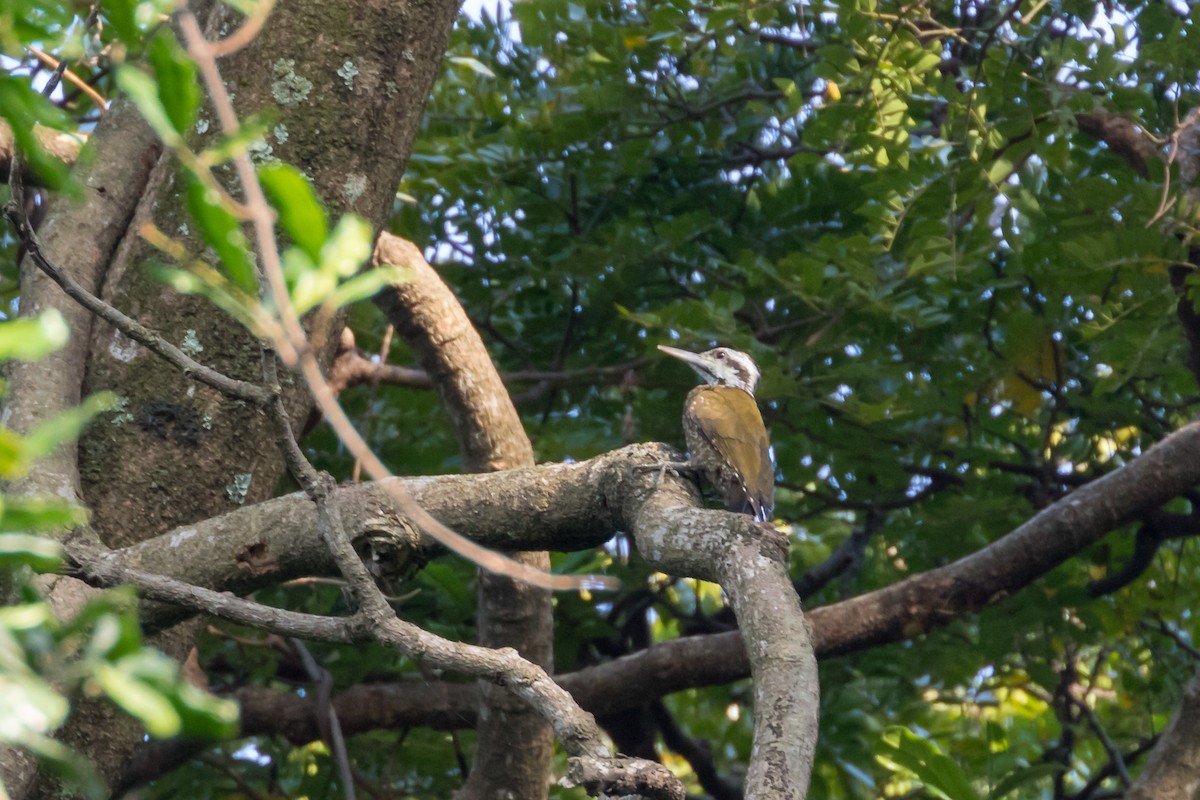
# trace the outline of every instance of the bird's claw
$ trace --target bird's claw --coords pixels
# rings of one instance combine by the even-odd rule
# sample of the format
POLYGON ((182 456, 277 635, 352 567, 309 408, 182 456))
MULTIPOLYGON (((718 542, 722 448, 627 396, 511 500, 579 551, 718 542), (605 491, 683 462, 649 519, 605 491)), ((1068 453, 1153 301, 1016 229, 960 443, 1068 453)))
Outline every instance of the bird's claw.
POLYGON ((657 471, 654 487, 656 491, 660 486, 665 475, 669 470, 675 477, 684 478, 684 471, 689 470, 689 465, 685 462, 661 462, 657 464, 650 464, 636 465, 635 470, 639 472, 657 471))

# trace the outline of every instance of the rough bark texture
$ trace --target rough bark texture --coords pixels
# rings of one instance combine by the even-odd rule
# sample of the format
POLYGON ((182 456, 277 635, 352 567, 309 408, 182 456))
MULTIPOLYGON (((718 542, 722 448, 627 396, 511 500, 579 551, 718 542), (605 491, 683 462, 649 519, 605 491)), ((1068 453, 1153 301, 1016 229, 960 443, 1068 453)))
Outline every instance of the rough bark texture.
MULTIPOLYGON (((261 36, 249 47, 221 64, 241 114, 269 109, 277 120, 268 142, 273 155, 291 161, 308 174, 321 197, 335 213, 353 209, 378 228, 386 218, 457 10, 457 2, 333 3, 282 0, 261 36), (344 80, 337 71, 349 60, 358 71, 353 81, 344 80)), ((63 382, 56 396, 78 397, 80 393, 110 388, 123 397, 122 407, 93 425, 79 447, 79 477, 59 474, 57 486, 81 483, 83 497, 93 512, 93 527, 109 545, 128 545, 179 525, 227 512, 242 502, 270 497, 283 469, 269 421, 254 409, 228 401, 172 369, 104 324, 96 324, 87 338, 86 371, 76 362, 54 377, 63 382)), ((136 229, 125 212, 91 228, 54 211, 44 227, 46 237, 61 228, 64 245, 56 253, 73 273, 80 258, 87 259, 102 297, 226 373, 253 381, 261 378, 258 343, 205 300, 177 296, 145 269, 153 254, 126 232, 136 229)), ((130 152, 133 141, 104 135, 121 115, 109 113, 96 133, 95 169, 114 171, 107 193, 136 191, 144 216, 169 235, 189 240, 177 174, 165 165, 143 191, 131 173, 142 174, 144 157, 130 152)), ((80 704, 65 737, 96 761, 101 773, 115 782, 142 733, 130 720, 99 704, 80 704)), ((27 401, 11 403, 11 415, 36 414, 42 389, 14 374, 13 392, 27 401)), ((305 392, 295 385, 284 387, 294 414, 308 407, 305 392)), ((224 34, 234 23, 231 16, 210 20, 209 31, 224 34)), ((216 124, 203 115, 198 129, 216 135, 216 124)), ((184 636, 177 646, 159 645, 180 656, 189 644, 184 636)), ((36 283, 23 284, 22 297, 36 297, 36 283)), ((315 332, 326 345, 334 339, 328 330, 315 332)), ((6 772, 7 786, 25 785, 6 772)), ((89 182, 84 194, 100 190, 89 182)), ((38 792, 55 791, 44 782, 38 792)))
MULTIPOLYGON (((253 45, 220 64, 240 115, 270 109, 277 121, 267 139, 271 154, 304 170, 333 215, 352 209, 378 228, 385 221, 448 36, 457 3, 281 2, 253 45), (351 81, 337 74, 347 61, 358 70, 351 81)), ((283 467, 278 448, 263 445, 274 437, 269 420, 255 408, 226 400, 211 389, 184 378, 106 325, 98 325, 92 343, 86 388, 116 390, 125 398, 122 410, 91 430, 82 442, 81 473, 96 527, 109 544, 127 544, 143 536, 271 496, 283 467), (137 520, 137 532, 125 530, 131 520, 137 520)), ((248 380, 260 379, 261 370, 255 338, 203 299, 179 295, 145 269, 153 254, 142 244, 130 258, 107 273, 102 296, 226 374, 248 380)), ((155 198, 153 221, 166 234, 188 240, 189 221, 183 211, 181 178, 172 172, 155 198)), ((294 418, 301 420, 309 405, 301 386, 284 386, 294 418)), ((217 136, 217 124, 202 112, 200 141, 217 136)), ((315 341, 329 354, 333 330, 313 331, 315 341)), ((220 19, 208 27, 227 33, 233 19, 220 19)))
POLYGON ((676 484, 674 493, 665 486, 643 501, 628 491, 612 499, 622 501, 620 529, 632 532, 641 555, 657 570, 720 582, 738 619, 754 685, 754 736, 745 787, 747 797, 804 799, 807 794, 818 734, 819 688, 811 628, 807 624, 787 571, 786 540, 771 525, 756 522, 748 515, 725 512, 699 512, 693 507, 697 502, 692 484, 676 484))
MULTIPOLYGON (((384 233, 376 246, 375 264, 399 264, 407 267, 407 279, 382 295, 379 302, 400 335, 409 343, 434 385, 455 427, 466 472, 490 472, 534 465, 533 450, 516 410, 483 344, 457 299, 412 243, 384 233)), ((459 798, 545 798, 554 739, 549 725, 529 707, 504 703, 508 693, 498 687, 483 685, 475 760, 459 798)), ((548 671, 553 671, 553 613, 550 592, 480 570, 478 574, 478 642, 486 647, 512 647, 548 671)), ((516 553, 517 560, 548 571, 551 559, 545 550, 516 553)))
POLYGON ((1125 795, 1125 800, 1197 800, 1200 796, 1200 671, 1197 672, 1185 687, 1181 704, 1162 734, 1140 775, 1125 795))
POLYGON ((754 680, 754 722, 753 747, 745 787, 747 797, 806 798, 818 738, 820 703, 818 674, 812 630, 802 614, 800 600, 792 586, 786 558, 771 558, 764 554, 759 542, 743 537, 736 542, 736 550, 723 559, 721 583, 736 614, 754 680))

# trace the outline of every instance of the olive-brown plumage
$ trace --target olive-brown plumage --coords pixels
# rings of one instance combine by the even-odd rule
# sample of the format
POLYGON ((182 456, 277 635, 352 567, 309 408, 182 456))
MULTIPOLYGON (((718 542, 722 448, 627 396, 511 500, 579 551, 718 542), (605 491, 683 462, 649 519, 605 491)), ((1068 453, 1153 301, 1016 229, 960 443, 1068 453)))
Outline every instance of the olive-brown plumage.
POLYGON ((728 510, 750 514, 760 521, 768 521, 773 510, 774 474, 769 438, 753 394, 759 380, 759 370, 747 354, 727 348, 717 348, 701 354, 660 346, 660 350, 689 364, 706 382, 689 393, 684 405, 683 426, 690 457, 687 466, 696 471, 721 494, 728 510))

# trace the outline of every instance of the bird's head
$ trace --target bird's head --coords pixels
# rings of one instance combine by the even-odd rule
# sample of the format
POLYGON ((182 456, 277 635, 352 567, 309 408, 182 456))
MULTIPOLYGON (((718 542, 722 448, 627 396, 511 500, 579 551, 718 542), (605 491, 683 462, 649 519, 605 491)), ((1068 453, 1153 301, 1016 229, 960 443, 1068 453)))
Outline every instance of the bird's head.
POLYGON ((720 347, 700 353, 695 353, 659 344, 659 350, 690 365, 705 382, 713 385, 739 388, 753 396, 761 378, 761 372, 751 357, 746 353, 726 347, 720 347))

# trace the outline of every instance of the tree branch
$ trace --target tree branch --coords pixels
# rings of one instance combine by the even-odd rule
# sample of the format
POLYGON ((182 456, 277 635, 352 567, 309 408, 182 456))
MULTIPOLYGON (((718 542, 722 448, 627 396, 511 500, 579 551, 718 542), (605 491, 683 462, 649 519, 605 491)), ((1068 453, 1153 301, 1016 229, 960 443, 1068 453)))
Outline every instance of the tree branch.
MULTIPOLYGON (((1004 599, 1116 528, 1192 488, 1200 479, 1200 423, 1190 423, 1120 468, 1062 498, 1000 540, 952 564, 913 576, 892 586, 809 612, 817 655, 825 658, 915 637, 1004 599)), ((544 466, 495 474, 414 479, 407 482, 419 503, 464 532, 497 549, 545 547, 566 550, 597 545, 641 515, 639 508, 653 489, 653 477, 638 473, 634 465, 658 463, 668 453, 653 446, 638 445, 577 464, 544 466)), ((152 570, 166 570, 174 563, 189 565, 190 580, 239 592, 332 567, 317 538, 311 505, 295 494, 182 529, 117 553, 116 557, 152 570)), ((665 641, 638 653, 560 678, 587 709, 608 714, 684 688, 723 684, 750 674, 741 634, 734 632, 665 641)), ((376 531, 384 563, 428 556, 430 546, 411 529, 379 516, 388 506, 380 488, 368 485, 342 488, 331 499, 347 527, 365 541, 376 531)), ((694 521, 696 533, 706 532, 722 515, 703 515, 694 521)), ((687 575, 688 564, 664 560, 661 569, 687 575)), ((679 491, 674 478, 667 475, 662 488, 679 491)), ((385 695, 370 705, 385 715, 385 695)), ((652 544, 646 556, 657 560, 659 547, 652 544)), ((358 730, 349 715, 342 714, 348 729, 358 730)), ((396 686, 379 691, 404 693, 396 686)))
POLYGON ((1122 115, 1098 108, 1091 112, 1079 112, 1075 114, 1075 121, 1081 131, 1105 143, 1109 149, 1124 159, 1141 178, 1148 178, 1148 162, 1162 156, 1160 149, 1141 127, 1122 115))
MULTIPOLYGON (((751 764, 748 791, 761 791, 760 797, 791 796, 797 787, 806 787, 815 738, 817 705, 814 661, 808 635, 777 544, 766 530, 744 515, 698 510, 694 485, 668 476, 655 491, 656 476, 635 465, 657 464, 674 454, 659 446, 641 446, 579 464, 545 466, 485 475, 455 476, 407 481, 418 503, 465 531, 490 531, 491 544, 525 549, 555 542, 560 549, 574 541, 593 546, 609 538, 615 529, 632 532, 644 557, 659 570, 722 582, 750 641, 763 642, 748 659, 756 685, 756 760, 751 764)), ((312 535, 322 528, 310 503, 294 496, 262 504, 287 515, 285 523, 278 513, 251 517, 252 509, 244 509, 246 522, 255 521, 272 542, 257 540, 249 553, 241 552, 251 563, 239 576, 243 585, 266 579, 273 583, 287 576, 278 567, 298 551, 307 551, 328 564, 328 558, 312 535)), ((143 570, 153 559, 169 568, 223 549, 207 539, 216 530, 231 531, 229 518, 176 532, 169 556, 142 545, 113 555, 115 559, 133 559, 143 570)), ((329 509, 350 531, 379 514, 379 499, 389 497, 389 487, 358 486, 333 493, 329 509)))
MULTIPOLYGON (((571 548, 597 545, 617 530, 634 531, 640 551, 657 570, 709 579, 722 578, 709 546, 719 548, 721 558, 759 560, 764 539, 745 516, 694 510, 695 488, 669 475, 654 490, 654 476, 636 470, 638 464, 655 464, 672 455, 658 446, 638 445, 581 463, 545 466, 486 475, 448 476, 405 481, 420 504, 462 531, 500 549, 571 548)), ((809 612, 817 655, 827 657, 915 637, 1002 600, 1119 526, 1189 490, 1200 480, 1200 423, 1190 423, 1125 465, 1062 498, 1000 540, 952 564, 910 577, 892 586, 809 612)), ((331 565, 320 547, 311 503, 294 496, 269 501, 113 554, 132 563, 194 565, 209 560, 204 554, 225 551, 221 558, 234 561, 231 543, 256 545, 259 559, 233 574, 244 588, 271 583, 331 565), (302 563, 293 553, 315 550, 321 555, 302 563), (174 540, 172 557, 162 555, 174 540)), ((607 687, 612 696, 598 699, 595 711, 608 711, 684 688, 722 683, 746 677, 751 668, 740 634, 728 633, 663 642, 642 652, 577 673, 582 686, 607 687)), ((330 506, 360 538, 387 504, 381 486, 356 486, 336 491, 330 506)), ((394 531, 405 559, 428 549, 408 528, 394 531)), ((790 601, 791 591, 778 591, 764 602, 790 601)), ((726 590, 743 603, 734 576, 726 590)), ((796 663, 783 670, 795 687, 796 663)), ((209 573, 217 582, 230 578, 227 570, 209 573)), ((742 628, 749 641, 761 641, 756 632, 742 628)), ((771 707, 760 698, 757 708, 771 707)))
POLYGON ((1125 800, 1195 800, 1200 789, 1197 777, 1200 773, 1200 669, 1184 688, 1180 706, 1162 733, 1139 777, 1125 795, 1125 800))
MULTIPOLYGON (((455 428, 466 472, 479 473, 534 466, 534 452, 519 416, 482 341, 457 298, 412 243, 384 232, 375 246, 374 263, 406 266, 406 279, 382 294, 377 303, 386 311, 396 331, 408 342, 431 380, 455 428)), ((480 716, 474 762, 459 800, 500 796, 529 798, 545 797, 553 744, 552 732, 546 722, 525 708, 507 710, 494 702, 501 690, 484 685, 482 701, 490 710, 480 716), (522 747, 513 749, 512 741, 522 741, 522 747)), ((481 570, 477 583, 479 644, 490 647, 511 647, 542 668, 553 671, 553 608, 548 591, 481 570)), ((549 553, 543 550, 514 554, 517 561, 547 572, 551 569, 549 553)))
POLYGON ((376 301, 398 332, 412 346, 455 427, 468 471, 482 472, 533 466, 533 449, 483 343, 455 297, 412 242, 384 232, 378 238, 373 259, 373 266, 395 265, 404 268, 407 278, 379 295, 376 301))
MULTIPOLYGON (((433 380, 425 370, 376 362, 353 346, 342 347, 331 367, 329 381, 339 392, 358 385, 377 383, 405 388, 428 390, 434 388, 433 380)), ((603 383, 619 383, 624 381, 630 371, 642 368, 651 361, 647 358, 638 358, 618 364, 557 370, 516 370, 498 373, 500 380, 506 385, 531 382, 544 387, 536 396, 549 389, 563 387, 582 382, 603 383)), ((522 397, 530 397, 534 390, 530 389, 522 393, 522 397)))

